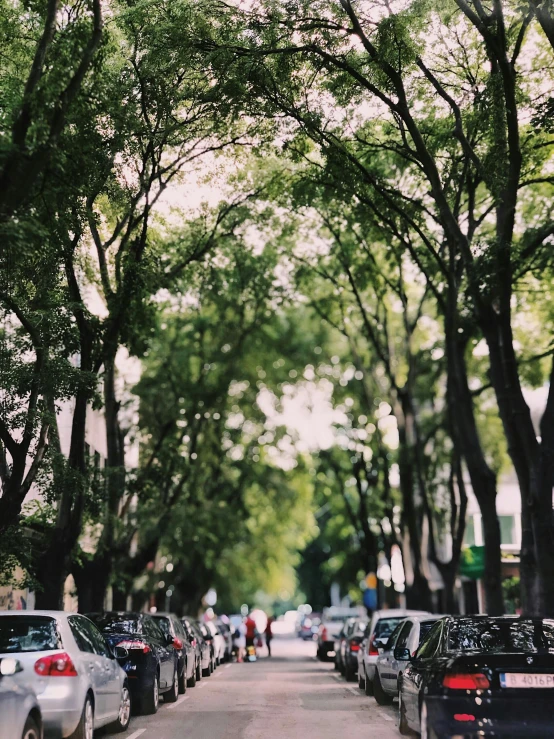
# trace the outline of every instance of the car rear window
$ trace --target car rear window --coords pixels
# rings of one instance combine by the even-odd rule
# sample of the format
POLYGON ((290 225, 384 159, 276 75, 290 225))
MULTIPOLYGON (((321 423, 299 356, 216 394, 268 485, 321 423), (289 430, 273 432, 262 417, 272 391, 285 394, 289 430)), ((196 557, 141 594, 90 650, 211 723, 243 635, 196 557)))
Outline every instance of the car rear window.
POLYGON ((166 637, 170 636, 170 630, 169 619, 166 617, 152 616, 154 621, 161 630, 166 637))
POLYGON ((141 633, 141 628, 139 618, 122 615, 120 617, 116 614, 88 614, 88 618, 93 621, 102 632, 123 633, 141 633))
POLYGON ((38 652, 58 649, 62 647, 61 639, 58 633, 55 619, 43 616, 0 616, 0 653, 38 652))
POLYGON ((420 645, 426 637, 429 632, 436 621, 428 621, 420 623, 420 627, 419 640, 420 645))
POLYGON ((491 653, 522 653, 554 650, 554 621, 494 621, 461 619, 452 622, 449 629, 448 640, 448 651, 473 651, 491 653))
POLYGON ((398 624, 407 617, 403 616, 402 617, 388 618, 383 618, 377 621, 375 628, 374 634, 376 639, 383 639, 390 636, 398 624))

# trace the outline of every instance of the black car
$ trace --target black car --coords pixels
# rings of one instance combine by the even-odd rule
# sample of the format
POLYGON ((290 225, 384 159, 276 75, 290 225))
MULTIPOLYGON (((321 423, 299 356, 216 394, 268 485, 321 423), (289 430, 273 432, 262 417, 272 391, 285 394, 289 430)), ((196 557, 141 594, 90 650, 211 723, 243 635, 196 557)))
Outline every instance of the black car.
POLYGON ((147 614, 131 612, 106 612, 87 614, 100 630, 111 647, 119 646, 128 650, 128 656, 118 660, 127 675, 133 704, 133 710, 146 714, 157 713, 159 702, 159 695, 163 694, 165 702, 175 702, 178 697, 178 662, 177 653, 173 645, 173 638, 166 637, 152 617, 147 614))
POLYGON ((552 702, 554 698, 554 620, 513 617, 459 616, 440 619, 431 630, 414 657, 409 657, 408 650, 397 658, 409 659, 410 663, 403 674, 400 687, 399 728, 402 734, 409 734, 411 729, 421 732, 422 739, 459 736, 465 739, 476 737, 531 738, 552 736, 552 702))
POLYGON ((191 643, 187 633, 180 620, 175 614, 167 613, 157 613, 151 615, 169 641, 170 636, 177 654, 179 681, 179 693, 185 694, 187 686, 194 688, 196 684, 197 668, 197 662, 196 653, 191 643))
POLYGON ((200 630, 189 616, 182 617, 182 623, 188 635, 192 645, 195 650, 197 658, 197 681, 212 674, 211 665, 211 651, 209 643, 204 638, 200 630))

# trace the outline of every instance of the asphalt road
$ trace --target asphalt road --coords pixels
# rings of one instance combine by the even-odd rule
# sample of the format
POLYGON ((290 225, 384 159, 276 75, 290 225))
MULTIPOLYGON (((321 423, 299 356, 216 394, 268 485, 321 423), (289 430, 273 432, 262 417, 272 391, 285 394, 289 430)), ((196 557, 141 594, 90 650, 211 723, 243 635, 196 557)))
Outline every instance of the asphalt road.
POLYGON ((400 736, 396 728, 396 704, 390 708, 379 707, 374 700, 363 695, 355 683, 347 683, 333 669, 332 663, 319 663, 315 657, 315 645, 296 639, 274 639, 272 659, 262 657, 254 664, 230 664, 219 667, 212 677, 204 679, 173 704, 161 705, 157 715, 149 717, 134 717, 125 739, 215 739, 307 739, 333 739, 342 736, 352 739, 396 739, 400 736))

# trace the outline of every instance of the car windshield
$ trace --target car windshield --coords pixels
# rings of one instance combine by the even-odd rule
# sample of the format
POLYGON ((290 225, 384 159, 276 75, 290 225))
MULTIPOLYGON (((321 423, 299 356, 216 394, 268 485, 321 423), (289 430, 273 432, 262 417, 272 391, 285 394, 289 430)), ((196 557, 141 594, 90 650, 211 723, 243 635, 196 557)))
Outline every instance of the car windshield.
POLYGON ((141 633, 141 628, 139 618, 128 615, 106 614, 89 614, 88 616, 102 632, 123 633, 141 633))
POLYGON ((55 619, 48 617, 47 616, 0 616, 0 653, 37 652, 58 649, 62 647, 61 640, 57 631, 55 619))
POLYGON ((390 637, 390 636, 398 624, 405 619, 405 616, 392 618, 392 617, 387 618, 383 618, 378 621, 375 627, 374 634, 375 639, 379 639, 381 640, 390 637))
POLYGON ((544 651, 554 651, 554 621, 495 621, 460 619, 452 622, 449 629, 448 640, 448 651, 473 651, 491 653, 522 653, 544 651))

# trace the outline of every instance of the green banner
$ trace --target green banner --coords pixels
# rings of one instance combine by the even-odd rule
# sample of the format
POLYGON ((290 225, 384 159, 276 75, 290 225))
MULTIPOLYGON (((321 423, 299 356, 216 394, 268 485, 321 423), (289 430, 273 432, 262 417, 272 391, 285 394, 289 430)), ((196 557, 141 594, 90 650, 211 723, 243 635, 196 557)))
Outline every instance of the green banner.
POLYGON ((479 579, 483 577, 484 572, 485 550, 484 546, 476 546, 474 545, 462 550, 459 569, 460 575, 468 577, 472 579, 479 579))

